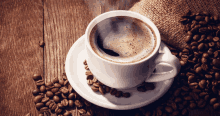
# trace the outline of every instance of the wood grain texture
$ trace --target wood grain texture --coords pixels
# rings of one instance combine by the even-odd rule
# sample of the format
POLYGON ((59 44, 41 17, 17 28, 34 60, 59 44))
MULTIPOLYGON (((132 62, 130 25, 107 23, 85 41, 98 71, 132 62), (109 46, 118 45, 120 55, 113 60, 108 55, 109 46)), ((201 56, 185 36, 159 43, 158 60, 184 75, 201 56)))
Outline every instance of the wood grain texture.
POLYGON ((42 1, 38 0, 26 1, 28 0, 22 0, 18 1, 14 0, 1 0, 0 5, 0 91, 0 116, 22 116, 30 112, 33 114, 37 115, 37 111, 34 104, 33 99, 32 90, 36 87, 32 78, 33 73, 38 72, 43 74, 43 48, 40 48, 38 44, 40 40, 43 40, 43 12, 42 1))

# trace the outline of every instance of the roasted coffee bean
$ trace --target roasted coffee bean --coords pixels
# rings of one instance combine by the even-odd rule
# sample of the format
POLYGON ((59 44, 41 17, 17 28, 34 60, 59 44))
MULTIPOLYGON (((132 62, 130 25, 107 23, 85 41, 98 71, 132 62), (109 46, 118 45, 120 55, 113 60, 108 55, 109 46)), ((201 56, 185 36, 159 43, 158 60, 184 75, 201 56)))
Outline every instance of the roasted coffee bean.
POLYGON ((209 56, 209 54, 207 53, 203 53, 202 57, 204 58, 208 58, 209 56))
POLYGON ((200 39, 200 35, 197 34, 193 36, 193 40, 198 41, 200 39))
POLYGON ((45 105, 48 107, 51 103, 53 103, 52 99, 51 101, 50 99, 45 105))
POLYGON ((93 75, 87 75, 87 79, 86 77, 87 80, 92 80, 93 79, 93 75))
POLYGON ((217 102, 217 98, 214 98, 210 99, 210 105, 212 105, 217 102))
POLYGON ((201 80, 199 83, 199 87, 203 89, 204 89, 207 83, 206 84, 206 80, 201 80))
POLYGON ((213 48, 208 48, 210 49, 206 52, 210 55, 209 56, 213 55, 214 52, 213 48))
POLYGON ((212 64, 218 68, 220 68, 220 59, 213 59, 212 62, 212 64))
POLYGON ((181 89, 179 88, 174 91, 174 95, 175 97, 179 96, 179 95, 181 91, 181 89))
POLYGON ((68 101, 69 107, 74 107, 75 104, 73 100, 70 100, 68 101))
POLYGON ((213 106, 214 109, 216 110, 220 108, 220 104, 219 103, 215 103, 213 106))
POLYGON ((215 78, 216 80, 220 80, 220 73, 219 72, 215 72, 215 78))
POLYGON ((64 114, 62 115, 67 116, 71 116, 71 112, 70 112, 66 110, 64 114))
POLYGON ((122 96, 122 91, 117 91, 115 95, 115 97, 119 97, 118 98, 122 96))
POLYGON ((104 90, 103 86, 99 86, 99 91, 103 96, 105 93, 105 88, 104 90))
POLYGON ((61 95, 61 92, 59 91, 55 93, 54 94, 54 95, 59 96, 61 95))
POLYGON ((86 110, 84 109, 80 109, 77 111, 81 114, 85 114, 86 112, 86 110))
POLYGON ((43 84, 40 88, 40 92, 44 93, 46 90, 46 88, 43 84))
POLYGON ((47 91, 46 94, 47 97, 52 98, 53 96, 53 92, 49 91, 47 91))
POLYGON ((172 102, 171 105, 171 107, 175 110, 177 110, 177 106, 176 103, 172 102))
POLYGON ((75 97, 75 93, 71 93, 68 95, 68 99, 69 99, 73 100, 75 97))
POLYGON ((204 100, 208 101, 209 99, 209 95, 205 95, 204 100))
POLYGON ((199 108, 201 108, 205 107, 206 103, 206 101, 202 99, 200 99, 197 104, 199 108))
POLYGON ((40 110, 41 113, 47 112, 48 111, 48 107, 42 107, 40 110))
POLYGON ((183 109, 181 114, 183 115, 187 115, 188 114, 188 110, 187 109, 183 109))
POLYGON ((180 94, 183 96, 187 95, 189 93, 187 92, 181 92, 180 94))
POLYGON ((61 93, 61 96, 63 99, 67 99, 68 98, 68 94, 61 93))
POLYGON ((51 92, 55 93, 59 91, 59 88, 54 88, 50 90, 52 91, 51 92))
POLYGON ((193 99, 197 101, 198 99, 199 101, 199 95, 193 92, 192 93, 191 91, 190 96, 192 96, 193 99))
POLYGON ((180 97, 176 97, 178 98, 175 98, 175 102, 177 103, 182 102, 182 99, 180 97))
POLYGON ((59 88, 61 87, 61 84, 57 83, 54 83, 54 87, 59 88))
POLYGON ((57 103, 60 102, 60 98, 57 96, 53 96, 53 100, 57 103))
POLYGON ((202 64, 201 67, 204 71, 208 71, 208 67, 209 68, 207 64, 202 64))
POLYGON ((165 106, 165 111, 168 113, 172 113, 173 111, 173 109, 171 107, 167 106, 166 108, 165 106))
POLYGON ((35 97, 33 101, 36 103, 42 102, 41 101, 43 97, 41 96, 43 95, 39 95, 35 96, 35 97))
POLYGON ((59 83, 59 81, 57 77, 53 79, 53 83, 59 83))
POLYGON ((117 90, 113 88, 110 90, 110 94, 112 95, 115 95, 117 92, 117 90))
POLYGON ((192 82, 194 83, 190 83, 189 86, 191 89, 197 89, 198 87, 198 83, 196 82, 192 82))
POLYGON ((45 103, 49 101, 50 100, 49 97, 45 97, 40 101, 44 103, 45 103))
POLYGON ((61 87, 60 90, 63 94, 68 94, 69 92, 68 88, 66 87, 61 87))
POLYGON ((180 65, 182 66, 186 66, 187 62, 188 61, 184 61, 180 60, 180 65))
POLYGON ((187 92, 188 90, 189 92, 189 88, 186 86, 181 87, 182 90, 187 92))
POLYGON ((195 15, 195 20, 199 21, 204 19, 204 16, 198 16, 200 15, 196 16, 195 15))
POLYGON ((110 87, 106 86, 105 85, 105 89, 106 93, 109 93, 111 89, 110 87))
POLYGON ((179 111, 175 111, 171 114, 174 116, 178 116, 179 115, 179 111))
POLYGON ((215 45, 215 43, 213 42, 209 42, 208 45, 209 47, 213 48, 215 45))
POLYGON ((196 80, 195 76, 194 75, 190 75, 189 77, 188 75, 188 80, 191 84, 191 82, 195 82, 196 80))
POLYGON ((69 83, 69 81, 67 80, 64 81, 64 86, 67 86, 69 83))
POLYGON ((43 106, 44 108, 44 103, 36 103, 36 107, 38 110, 42 108, 43 106))
POLYGON ((202 91, 198 89, 193 89, 192 92, 199 93, 202 91))
POLYGON ((66 107, 67 105, 68 107, 68 100, 67 99, 63 99, 61 102, 62 105, 66 107))
POLYGON ((100 84, 97 82, 92 84, 94 85, 92 86, 99 88, 100 84))
POLYGON ((36 83, 37 86, 39 87, 45 84, 45 81, 43 80, 37 80, 36 83))
POLYGON ((58 108, 63 109, 64 108, 63 104, 59 103, 57 105, 58 108))
POLYGON ((200 73, 202 72, 202 68, 201 67, 197 67, 195 70, 195 72, 199 74, 200 73))
POLYGON ((51 103, 53 104, 49 106, 52 111, 56 109, 57 108, 57 104, 55 103, 51 103))
POLYGON ((53 83, 52 82, 48 82, 44 84, 46 85, 44 86, 49 87, 53 86, 53 83))
POLYGON ((93 77, 93 83, 96 83, 98 81, 96 77, 93 77))
POLYGON ((189 101, 193 99, 192 98, 191 96, 188 96, 184 97, 184 101, 185 100, 189 101))
POLYGON ((87 61, 85 59, 83 62, 84 65, 87 65, 87 61))
POLYGON ((95 92, 99 91, 99 88, 98 88, 94 86, 92 86, 91 89, 95 92))
POLYGON ((210 79, 212 78, 212 75, 206 74, 205 73, 205 78, 210 79))
POLYGON ((85 69, 88 70, 89 70, 89 69, 88 65, 85 65, 85 69))
POLYGON ((202 97, 208 94, 207 92, 202 92, 198 95, 201 97, 202 97))
POLYGON ((129 92, 125 92, 127 93, 123 93, 122 96, 126 98, 129 98, 131 96, 129 92))
POLYGON ((205 21, 199 21, 199 24, 202 25, 206 25, 208 23, 205 21))
POLYGON ((32 78, 36 81, 37 80, 43 79, 42 78, 40 74, 34 74, 32 78))
POLYGON ((75 106, 79 108, 83 106, 83 103, 78 100, 75 100, 75 106))
POLYGON ((212 54, 214 54, 214 58, 217 58, 219 56, 219 52, 217 51, 216 51, 212 54))
POLYGON ((202 33, 207 33, 208 32, 208 28, 206 27, 201 27, 200 29, 199 27, 199 32, 202 33))
POLYGON ((216 86, 212 86, 212 91, 214 94, 218 94, 218 90, 214 87, 216 86))
POLYGON ((196 108, 196 104, 193 102, 191 103, 190 103, 189 107, 192 109, 196 108))
POLYGON ((40 91, 37 87, 36 89, 32 91, 32 94, 35 96, 39 94, 40 92, 40 91))
POLYGON ((60 114, 62 112, 62 108, 61 110, 58 106, 55 110, 56 115, 57 114, 60 114))
POLYGON ((213 40, 215 42, 219 41, 219 37, 214 37, 213 40))
POLYGON ((207 59, 203 57, 202 59, 201 57, 201 63, 205 64, 206 62, 207 64, 207 59))

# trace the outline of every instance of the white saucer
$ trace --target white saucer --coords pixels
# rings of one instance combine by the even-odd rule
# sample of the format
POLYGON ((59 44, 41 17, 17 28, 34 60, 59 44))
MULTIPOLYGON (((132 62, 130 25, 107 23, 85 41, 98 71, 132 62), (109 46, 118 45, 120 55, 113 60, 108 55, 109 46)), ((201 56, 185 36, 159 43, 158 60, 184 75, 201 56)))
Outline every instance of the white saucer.
POLYGON ((164 81, 156 83, 155 84, 155 89, 144 92, 138 92, 135 88, 124 90, 121 91, 125 92, 129 92, 131 93, 131 97, 127 98, 122 98, 124 97, 118 98, 109 94, 101 95, 98 91, 97 93, 93 91, 87 83, 86 78, 84 66, 83 61, 88 58, 87 57, 85 49, 85 44, 84 39, 85 41, 85 37, 84 35, 78 39, 72 46, 69 51, 66 58, 65 67, 65 71, 68 79, 71 85, 76 92, 85 99, 91 102, 92 103, 105 108, 119 110, 126 110, 138 108, 149 104, 155 101, 161 97, 165 94, 172 84, 174 78, 164 81))

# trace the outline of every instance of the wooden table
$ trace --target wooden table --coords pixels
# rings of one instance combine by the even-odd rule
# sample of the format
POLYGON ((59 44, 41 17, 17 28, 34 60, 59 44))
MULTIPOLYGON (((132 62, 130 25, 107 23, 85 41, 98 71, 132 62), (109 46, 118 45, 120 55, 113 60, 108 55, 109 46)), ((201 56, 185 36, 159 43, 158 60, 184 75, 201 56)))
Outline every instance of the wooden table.
MULTIPOLYGON (((34 73, 41 73, 43 76, 46 82, 50 81, 57 76, 60 80, 64 71, 64 64, 68 51, 75 41, 84 34, 87 26, 92 19, 98 15, 104 12, 115 9, 121 9, 128 10, 137 0, 126 2, 114 0, 110 1, 104 0, 100 1, 94 0, 1 0, 0 3, 0 73, 0 116, 23 116, 29 113, 37 116, 38 112, 35 107, 33 100, 32 90, 36 87, 32 77, 34 73), (39 47, 39 41, 45 41, 45 47, 39 47)), ((134 115, 136 110, 123 111, 111 110, 95 106, 95 111, 97 116, 103 115, 104 116, 118 116, 123 114, 128 116, 130 115, 134 115)), ((195 116, 204 114, 204 116, 211 115, 215 116, 220 115, 220 113, 213 111, 211 107, 207 106, 206 110, 197 110, 190 112, 191 116, 195 116)))

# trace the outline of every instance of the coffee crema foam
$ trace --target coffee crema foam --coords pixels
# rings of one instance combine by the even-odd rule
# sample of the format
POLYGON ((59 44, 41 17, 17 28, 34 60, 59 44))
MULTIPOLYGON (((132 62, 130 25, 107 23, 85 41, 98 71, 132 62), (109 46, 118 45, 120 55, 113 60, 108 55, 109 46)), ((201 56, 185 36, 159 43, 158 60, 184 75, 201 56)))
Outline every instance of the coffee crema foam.
POLYGON ((154 33, 150 27, 145 23, 140 20, 135 18, 122 16, 117 16, 119 17, 114 17, 106 19, 98 23, 92 30, 89 37, 90 43, 91 46, 94 52, 101 57, 107 60, 118 63, 131 63, 139 61, 147 57, 152 53, 156 46, 156 38, 154 33))

